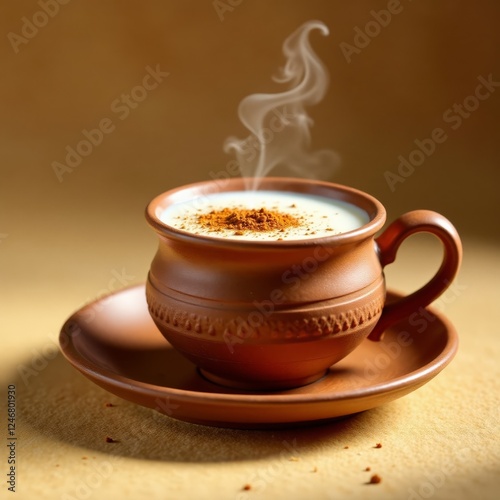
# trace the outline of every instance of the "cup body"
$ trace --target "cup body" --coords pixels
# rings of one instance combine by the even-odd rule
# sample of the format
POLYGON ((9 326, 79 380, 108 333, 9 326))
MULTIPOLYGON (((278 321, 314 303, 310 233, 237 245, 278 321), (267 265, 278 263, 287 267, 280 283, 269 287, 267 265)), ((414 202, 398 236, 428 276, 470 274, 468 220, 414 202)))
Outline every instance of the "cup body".
POLYGON ((385 299, 385 283, 374 237, 384 224, 386 215, 383 205, 370 195, 346 186, 310 180, 281 178, 265 178, 258 189, 312 194, 349 202, 367 212, 369 221, 361 227, 345 233, 310 240, 260 241, 242 241, 195 235, 174 228, 160 221, 159 215, 171 204, 219 192, 245 190, 244 180, 238 178, 222 181, 208 181, 185 186, 159 195, 147 207, 146 218, 159 237, 159 246, 150 268, 146 288, 149 311, 160 331, 175 348, 197 365, 206 377, 219 384, 250 389, 282 389, 307 384, 321 377, 329 367, 350 353, 369 335, 381 315, 385 299))

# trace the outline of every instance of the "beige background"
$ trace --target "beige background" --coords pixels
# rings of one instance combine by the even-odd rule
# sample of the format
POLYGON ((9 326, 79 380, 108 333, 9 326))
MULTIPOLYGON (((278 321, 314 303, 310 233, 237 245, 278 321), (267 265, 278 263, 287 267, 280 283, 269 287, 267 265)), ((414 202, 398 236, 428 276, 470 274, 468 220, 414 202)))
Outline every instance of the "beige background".
MULTIPOLYGON (((25 24, 41 11, 41 1, 4 2, 1 16, 0 247, 2 351, 0 366, 2 393, 10 382, 18 385, 19 498, 83 498, 86 484, 91 498, 103 498, 113 492, 122 498, 239 498, 243 483, 267 478, 242 498, 357 498, 368 493, 362 468, 374 464, 385 481, 368 492, 376 498, 407 498, 427 482, 450 463, 455 472, 432 490, 432 498, 493 498, 499 470, 498 415, 498 220, 500 87, 496 90, 454 131, 442 114, 474 93, 480 76, 500 82, 498 53, 500 9, 494 1, 479 2, 400 0, 401 10, 348 64, 339 44, 353 42, 356 26, 362 29, 387 2, 221 0, 230 7, 220 20, 212 1, 69 1, 25 43, 13 43, 25 24), (143 282, 157 242, 143 220, 143 208, 152 197, 168 188, 210 177, 210 172, 223 170, 230 159, 221 149, 226 136, 246 134, 236 115, 239 101, 248 94, 278 90, 270 78, 283 63, 281 44, 290 33, 308 19, 321 19, 332 31, 327 39, 314 33, 311 43, 330 71, 331 87, 323 102, 309 111, 316 122, 312 132, 314 148, 334 148, 342 158, 342 166, 326 179, 355 186, 376 195, 387 206, 389 220, 413 208, 432 208, 451 218, 464 239, 464 265, 456 287, 438 306, 457 326, 462 343, 459 355, 444 373, 418 392, 377 410, 319 429, 266 433, 226 431, 186 425, 114 399, 123 411, 111 422, 100 406, 110 397, 74 372, 55 351, 58 330, 66 317, 83 303, 128 284, 143 282), (448 139, 392 193, 384 177, 386 170, 396 171, 399 154, 405 157, 438 126, 446 130, 448 139), (60 183, 51 164, 64 161, 66 146, 76 147, 84 129, 94 128, 107 117, 116 128, 60 183), (121 121, 111 103, 141 82, 149 65, 171 74, 121 121), (135 439, 111 451, 95 435, 111 424, 135 439), (300 462, 283 461, 283 439, 300 446, 300 462), (89 479, 96 466, 105 471, 108 463, 112 469, 98 481, 89 479), (371 446, 379 440, 387 444, 376 456, 371 446), (307 468, 319 466, 313 478, 307 468)), ((403 247, 400 259, 388 272, 389 286, 409 291, 429 277, 439 259, 437 244, 427 238, 417 238, 403 247)), ((1 419, 6 417, 3 395, 1 419)))

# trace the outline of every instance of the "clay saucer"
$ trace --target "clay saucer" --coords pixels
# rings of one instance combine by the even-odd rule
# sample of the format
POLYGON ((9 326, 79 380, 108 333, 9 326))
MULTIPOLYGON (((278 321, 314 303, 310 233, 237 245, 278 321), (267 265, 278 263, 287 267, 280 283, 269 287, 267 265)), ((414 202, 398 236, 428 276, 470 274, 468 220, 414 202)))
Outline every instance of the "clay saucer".
MULTIPOLYGON (((428 307, 385 332, 383 340, 379 342, 365 341, 350 355, 332 367, 323 378, 309 385, 294 389, 276 392, 259 392, 228 388, 211 383, 199 374, 195 366, 176 352, 160 333, 151 319, 146 305, 144 284, 120 291, 86 306, 73 314, 64 325, 60 337, 61 350, 71 364, 91 380, 108 391, 134 403, 155 409, 171 417, 189 422, 213 426, 245 428, 266 428, 304 425, 333 419, 377 407, 411 392, 426 383, 441 371, 452 359, 456 352, 458 344, 457 334, 448 320, 428 307)), ((388 299, 393 300, 398 294, 388 291, 388 299)))

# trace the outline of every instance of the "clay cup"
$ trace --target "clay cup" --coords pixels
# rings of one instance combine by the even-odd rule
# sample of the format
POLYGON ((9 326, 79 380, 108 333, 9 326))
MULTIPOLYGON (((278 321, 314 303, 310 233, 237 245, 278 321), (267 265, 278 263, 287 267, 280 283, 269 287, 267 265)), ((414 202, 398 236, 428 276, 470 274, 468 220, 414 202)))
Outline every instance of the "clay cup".
POLYGON ((400 216, 378 235, 386 220, 386 212, 382 204, 371 195, 349 187, 320 181, 286 178, 265 178, 258 189, 313 194, 349 202, 367 213, 369 222, 351 231, 307 240, 263 241, 243 241, 198 235, 177 229, 162 222, 159 215, 171 204, 220 192, 245 190, 245 179, 235 178, 223 181, 206 181, 177 188, 159 195, 150 202, 146 210, 146 220, 159 237, 159 246, 150 268, 146 288, 149 312, 159 330, 173 347, 194 363, 206 378, 221 385, 253 390, 280 390, 312 383, 323 376, 329 367, 345 357, 367 338, 377 342, 388 327, 430 303, 446 290, 458 271, 462 252, 460 239, 453 225, 443 216, 433 211, 417 210, 400 216), (442 241, 444 250, 441 266, 431 280, 418 290, 394 303, 385 304, 386 290, 383 268, 394 261, 399 247, 407 237, 416 232, 430 232, 442 241))

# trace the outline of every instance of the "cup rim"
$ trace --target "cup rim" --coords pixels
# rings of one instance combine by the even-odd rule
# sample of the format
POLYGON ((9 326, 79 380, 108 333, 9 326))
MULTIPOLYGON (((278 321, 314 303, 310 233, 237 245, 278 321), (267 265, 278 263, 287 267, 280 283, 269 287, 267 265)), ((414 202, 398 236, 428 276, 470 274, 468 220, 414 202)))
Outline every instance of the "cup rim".
POLYGON ((283 248, 313 246, 319 244, 334 244, 338 245, 367 238, 382 228, 386 219, 386 211, 382 203, 373 196, 356 188, 336 183, 311 179, 284 177, 267 177, 262 179, 258 190, 271 190, 294 192, 305 194, 320 195, 328 197, 326 193, 335 192, 337 200, 353 204, 367 213, 369 221, 356 229, 332 235, 321 236, 314 238, 287 240, 243 240, 224 238, 202 234, 194 234, 184 230, 176 228, 160 220, 159 214, 172 204, 191 199, 193 195, 204 196, 221 192, 234 191, 246 191, 248 178, 240 177, 219 180, 211 179, 182 185, 159 194, 150 201, 146 207, 145 216, 148 223, 159 235, 191 243, 216 245, 225 247, 264 248, 276 247, 283 248))

